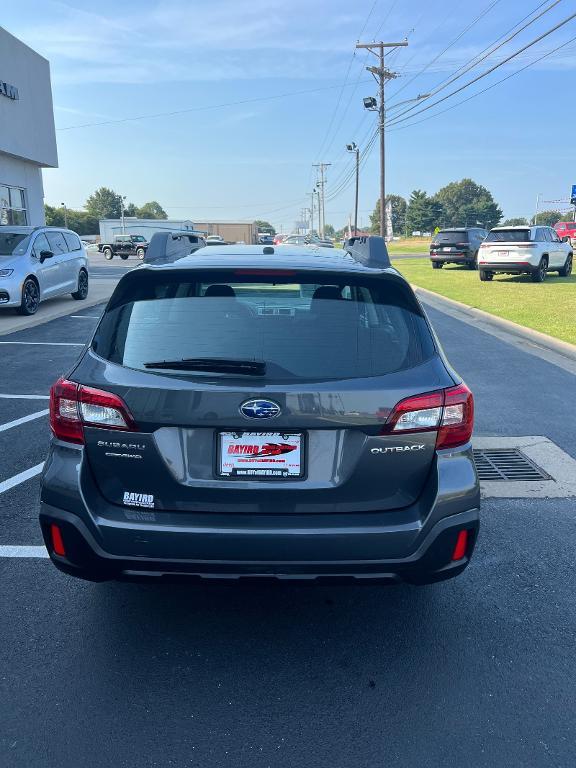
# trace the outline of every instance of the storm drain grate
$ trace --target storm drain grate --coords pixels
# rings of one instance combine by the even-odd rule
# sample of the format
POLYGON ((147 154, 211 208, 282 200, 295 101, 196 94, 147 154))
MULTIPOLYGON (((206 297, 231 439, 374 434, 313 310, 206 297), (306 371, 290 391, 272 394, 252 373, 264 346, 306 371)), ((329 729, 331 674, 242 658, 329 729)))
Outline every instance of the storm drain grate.
POLYGON ((473 453, 480 481, 532 481, 551 480, 552 478, 518 449, 475 449, 473 453))

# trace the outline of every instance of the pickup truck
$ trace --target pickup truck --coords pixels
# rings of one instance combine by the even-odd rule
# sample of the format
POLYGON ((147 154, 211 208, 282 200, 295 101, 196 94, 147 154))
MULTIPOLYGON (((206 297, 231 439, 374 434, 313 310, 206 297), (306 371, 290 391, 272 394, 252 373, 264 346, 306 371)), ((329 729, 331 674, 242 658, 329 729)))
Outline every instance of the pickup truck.
POLYGON ((98 243, 98 250, 103 253, 106 259, 110 260, 116 255, 125 261, 129 256, 134 255, 143 260, 148 247, 148 243, 142 235, 116 235, 112 243, 98 243))

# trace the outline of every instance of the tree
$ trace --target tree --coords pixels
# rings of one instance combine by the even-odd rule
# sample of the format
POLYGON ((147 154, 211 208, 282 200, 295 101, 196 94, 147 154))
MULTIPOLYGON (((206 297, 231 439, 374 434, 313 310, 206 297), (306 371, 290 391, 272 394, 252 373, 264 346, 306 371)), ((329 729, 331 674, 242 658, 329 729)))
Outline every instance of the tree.
POLYGON ((330 224, 326 224, 324 227, 324 232, 325 236, 330 237, 335 237, 336 233, 334 226, 330 224))
POLYGON ((86 200, 85 208, 89 214, 99 219, 108 218, 120 218, 122 209, 122 199, 121 195, 106 187, 100 187, 86 200))
POLYGON ((505 220, 500 226, 509 226, 507 227, 517 226, 528 225, 529 223, 527 219, 523 217, 514 217, 505 220))
POLYGON ((532 222, 542 226, 547 226, 551 227, 559 221, 563 220, 563 216, 561 212, 553 210, 547 210, 545 211, 539 211, 536 217, 532 217, 532 222))
POLYGON ((96 235, 99 231, 99 223, 97 218, 84 211, 45 205, 45 219, 48 226, 67 227, 80 235, 96 235))
POLYGON ((136 214, 139 218, 160 219, 168 219, 167 214, 157 201, 153 201, 143 204, 140 208, 136 208, 137 213, 136 214))
POLYGON ((470 179, 466 178, 458 182, 453 182, 444 187, 437 192, 434 199, 441 204, 444 214, 443 226, 473 226, 480 224, 488 229, 497 225, 502 219, 502 211, 494 200, 489 190, 470 179))
MULTIPOLYGON (((392 215, 392 227, 394 234, 404 234, 406 226, 406 221, 407 203, 405 199, 398 195, 393 194, 385 196, 386 204, 391 201, 392 215)), ((378 234, 380 230, 380 200, 378 199, 373 212, 370 216, 371 226, 371 231, 378 234)))
POLYGON ((276 231, 274 227, 268 222, 263 220, 257 220, 253 223, 256 225, 259 232, 266 233, 273 235, 275 235, 276 231))
POLYGON ((139 209, 135 205, 134 203, 130 203, 125 207, 124 211, 124 215, 128 217, 138 217, 139 213, 139 209))
POLYGON ((443 214, 443 210, 441 204, 435 198, 429 197, 423 190, 414 190, 411 194, 406 215, 406 226, 410 234, 413 231, 432 231, 438 222, 442 220, 443 214))

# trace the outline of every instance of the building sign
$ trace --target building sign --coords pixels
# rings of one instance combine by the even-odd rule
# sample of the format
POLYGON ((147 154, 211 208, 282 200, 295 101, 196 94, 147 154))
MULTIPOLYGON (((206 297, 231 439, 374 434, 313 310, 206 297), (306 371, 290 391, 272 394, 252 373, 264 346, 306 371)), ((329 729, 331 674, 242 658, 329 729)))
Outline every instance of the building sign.
POLYGON ((14 86, 0 80, 0 95, 4 96, 13 100, 19 100, 19 94, 18 89, 14 86))

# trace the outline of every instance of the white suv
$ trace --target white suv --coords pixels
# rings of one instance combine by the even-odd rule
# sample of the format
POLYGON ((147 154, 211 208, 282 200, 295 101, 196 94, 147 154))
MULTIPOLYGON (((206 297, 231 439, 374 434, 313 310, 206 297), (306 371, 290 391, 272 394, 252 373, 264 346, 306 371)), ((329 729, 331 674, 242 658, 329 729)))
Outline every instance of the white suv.
POLYGON ((548 271, 554 271, 563 277, 570 276, 572 269, 573 250, 567 238, 560 238, 554 229, 547 227, 516 226, 493 228, 479 248, 478 263, 480 281, 491 281, 495 273, 518 274, 528 273, 534 282, 544 282, 548 271))

